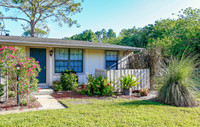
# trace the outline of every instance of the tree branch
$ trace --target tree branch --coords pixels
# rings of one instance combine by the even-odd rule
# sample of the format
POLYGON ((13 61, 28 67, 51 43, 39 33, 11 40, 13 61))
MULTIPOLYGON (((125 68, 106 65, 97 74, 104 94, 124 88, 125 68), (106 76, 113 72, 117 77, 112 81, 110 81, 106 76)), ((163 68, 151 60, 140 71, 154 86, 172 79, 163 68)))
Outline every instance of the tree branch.
POLYGON ((31 22, 27 20, 27 19, 15 17, 0 17, 0 19, 9 19, 18 20, 22 20, 28 22, 29 23, 31 22))

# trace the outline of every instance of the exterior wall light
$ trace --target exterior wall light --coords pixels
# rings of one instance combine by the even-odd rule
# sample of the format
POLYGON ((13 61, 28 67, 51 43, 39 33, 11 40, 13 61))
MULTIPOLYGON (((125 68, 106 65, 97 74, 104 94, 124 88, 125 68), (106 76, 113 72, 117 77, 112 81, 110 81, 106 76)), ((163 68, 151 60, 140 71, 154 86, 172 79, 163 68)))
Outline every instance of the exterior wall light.
POLYGON ((54 55, 53 54, 53 50, 50 50, 50 56, 54 55))

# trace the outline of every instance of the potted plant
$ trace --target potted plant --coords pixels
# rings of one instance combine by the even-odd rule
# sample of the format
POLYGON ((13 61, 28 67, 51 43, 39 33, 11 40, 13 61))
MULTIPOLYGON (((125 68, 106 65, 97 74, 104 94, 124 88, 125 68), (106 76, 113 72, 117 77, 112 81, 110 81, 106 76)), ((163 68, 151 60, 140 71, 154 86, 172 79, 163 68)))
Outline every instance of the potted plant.
POLYGON ((141 78, 136 78, 136 76, 132 75, 132 77, 129 73, 128 76, 122 76, 122 78, 119 78, 120 83, 121 82, 123 90, 125 95, 127 95, 131 96, 132 94, 132 90, 131 89, 132 87, 137 85, 138 84, 139 84, 138 80, 141 78))

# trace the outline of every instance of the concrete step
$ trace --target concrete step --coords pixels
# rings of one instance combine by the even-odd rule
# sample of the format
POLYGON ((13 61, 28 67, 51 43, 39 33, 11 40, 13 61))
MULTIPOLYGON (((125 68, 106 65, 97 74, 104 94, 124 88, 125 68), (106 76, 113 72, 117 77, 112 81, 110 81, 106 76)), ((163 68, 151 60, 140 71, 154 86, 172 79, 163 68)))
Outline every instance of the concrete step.
POLYGON ((38 91, 40 92, 35 92, 31 94, 35 95, 49 95, 55 92, 51 89, 49 88, 47 89, 42 89, 38 91))

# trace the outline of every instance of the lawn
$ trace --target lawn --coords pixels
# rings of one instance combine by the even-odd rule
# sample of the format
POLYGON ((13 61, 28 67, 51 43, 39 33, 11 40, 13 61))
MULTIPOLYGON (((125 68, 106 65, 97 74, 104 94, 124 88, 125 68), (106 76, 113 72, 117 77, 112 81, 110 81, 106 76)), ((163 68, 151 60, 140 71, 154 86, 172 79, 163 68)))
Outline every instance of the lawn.
POLYGON ((1 123, 0 121, 0 126, 50 126, 97 126, 101 127, 110 126, 170 126, 200 126, 200 107, 192 108, 181 108, 159 104, 159 103, 148 101, 136 101, 124 99, 111 99, 107 100, 87 99, 68 99, 60 101, 68 107, 66 109, 58 110, 39 111, 16 114, 2 115, 0 117, 1 123))

